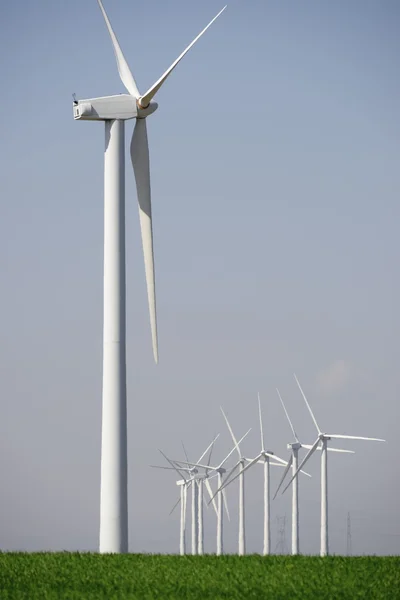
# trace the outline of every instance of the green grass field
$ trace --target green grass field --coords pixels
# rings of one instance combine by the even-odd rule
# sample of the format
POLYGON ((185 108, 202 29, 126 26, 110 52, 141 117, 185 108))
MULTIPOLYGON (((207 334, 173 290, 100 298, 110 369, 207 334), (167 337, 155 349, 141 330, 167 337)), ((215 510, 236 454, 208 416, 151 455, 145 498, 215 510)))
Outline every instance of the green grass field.
POLYGON ((169 555, 108 555, 69 553, 0 553, 0 599, 59 599, 111 600, 130 599, 146 600, 155 599, 237 599, 242 598, 279 600, 284 599, 339 600, 343 599, 386 600, 400 599, 400 557, 329 557, 322 559, 315 557, 270 556, 265 558, 255 555, 240 557, 232 555, 220 557, 210 556, 194 557, 190 556, 182 557, 169 555))

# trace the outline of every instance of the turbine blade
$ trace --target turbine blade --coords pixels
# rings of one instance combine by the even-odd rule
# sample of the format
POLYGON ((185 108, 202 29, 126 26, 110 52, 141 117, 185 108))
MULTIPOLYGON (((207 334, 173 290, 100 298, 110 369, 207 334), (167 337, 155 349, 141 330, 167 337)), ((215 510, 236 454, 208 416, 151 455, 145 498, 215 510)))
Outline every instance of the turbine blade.
POLYGON ((265 454, 274 460, 275 460, 281 463, 282 464, 287 465, 287 461, 283 459, 282 459, 276 455, 271 453, 265 452, 265 454))
POLYGON ((386 442, 386 440, 378 438, 364 437, 357 436, 353 436, 334 434, 325 434, 327 438, 328 437, 329 437, 333 439, 341 439, 360 440, 373 441, 386 442))
MULTIPOLYGON (((216 514, 218 514, 216 503, 214 498, 213 495, 212 489, 210 483, 207 478, 205 479, 205 483, 209 496, 210 496, 210 500, 212 503, 216 514)), ((208 509, 208 506, 207 507, 208 509)))
POLYGON ((316 450, 319 443, 320 443, 320 439, 319 436, 309 451, 303 459, 300 464, 297 470, 290 480, 289 482, 283 490, 282 495, 290 485, 294 479, 298 474, 301 470, 302 468, 316 450))
POLYGON ((221 406, 220 408, 226 423, 231 436, 237 450, 240 459, 242 457, 238 443, 233 433, 232 429, 226 416, 221 406))
POLYGON ((198 461, 199 464, 201 461, 213 445, 218 438, 220 434, 217 434, 213 440, 206 449, 201 456, 198 461))
MULTIPOLYGON (((228 481, 234 472, 241 463, 239 460, 224 479, 222 485, 218 488, 216 492, 214 493, 213 498, 219 493, 228 481)), ((209 504, 211 502, 210 500, 209 504)))
POLYGON ((184 489, 184 507, 183 516, 184 524, 186 524, 186 520, 187 504, 187 492, 188 486, 189 485, 185 484, 184 489))
POLYGON ((165 72, 149 89, 143 96, 139 98, 140 105, 144 108, 145 106, 146 108, 154 96, 161 87, 170 74, 180 61, 191 48, 204 33, 219 16, 225 10, 226 6, 210 21, 210 22, 197 36, 172 64, 165 72))
MULTIPOLYGON (((223 465, 226 461, 236 449, 236 445, 235 445, 224 459, 219 465, 218 468, 222 467, 223 465)), ((251 427, 240 439, 238 442, 238 446, 248 434, 251 430, 251 427)))
POLYGON ((230 475, 225 479, 222 485, 219 489, 218 491, 224 489, 234 481, 243 473, 253 466, 254 464, 258 462, 262 455, 263 454, 260 454, 250 462, 243 468, 231 479, 229 479, 230 475))
POLYGON ((187 481, 184 473, 183 475, 182 473, 168 457, 164 454, 162 450, 159 449, 159 451, 164 457, 167 461, 173 468, 183 480, 187 481))
MULTIPOLYGON (((174 461, 176 460, 172 461, 176 464, 179 462, 181 464, 187 465, 190 467, 198 467, 207 470, 207 469, 215 471, 216 469, 216 467, 211 467, 211 466, 200 463, 195 463, 183 461, 174 461)), ((193 469, 186 469, 190 471, 193 469)))
POLYGON ((189 460, 188 455, 186 449, 182 440, 181 439, 181 443, 184 453, 185 457, 187 462, 189 463, 189 460))
POLYGON ((275 499, 282 485, 291 466, 293 461, 293 454, 291 454, 291 455, 288 462, 287 461, 286 467, 283 474, 279 484, 274 495, 273 500, 275 499))
MULTIPOLYGON (((211 458, 213 450, 213 446, 214 447, 212 444, 210 451, 207 463, 208 467, 210 464, 211 458)), ((207 471, 206 472, 207 474, 207 471)))
MULTIPOLYGON (((355 451, 351 450, 344 449, 332 448, 328 446, 327 449, 330 452, 349 453, 355 453, 355 451)), ((309 445, 303 444, 301 446, 306 449, 309 449, 313 446, 309 445)), ((322 449, 322 445, 321 445, 317 447, 317 450, 321 451, 322 449)))
POLYGON ((228 507, 227 497, 225 489, 222 489, 221 491, 223 499, 223 501, 225 509, 227 516, 229 522, 230 520, 230 515, 228 507))
POLYGON ((116 59, 119 73, 122 82, 130 94, 137 100, 140 96, 136 83, 121 49, 101 0, 97 0, 101 10, 111 38, 116 59))
POLYGON ((169 517, 172 514, 181 501, 181 500, 180 496, 172 508, 169 513, 169 517))
MULTIPOLYGON (((163 466, 155 465, 150 465, 151 468, 154 468, 168 470, 176 470, 172 467, 163 466)), ((186 471, 190 471, 191 470, 185 467, 178 467, 181 469, 186 471)))
POLYGON ((155 363, 158 364, 158 352, 157 329, 155 288, 155 279, 152 224, 151 197, 150 178, 149 155, 146 119, 136 119, 136 124, 133 133, 130 150, 132 163, 135 176, 139 209, 140 224, 144 259, 148 299, 153 351, 155 363))
POLYGON ((261 406, 260 395, 258 392, 258 398, 259 418, 260 425, 261 445, 261 450, 264 451, 264 443, 263 426, 262 417, 261 406))
POLYGON ((321 432, 318 425, 314 415, 309 404, 305 395, 298 380, 296 376, 296 374, 294 374, 295 379, 305 402, 312 418, 317 430, 318 434, 322 433, 321 432))
POLYGON ((298 443, 299 441, 299 440, 289 416, 287 410, 280 393, 278 389, 276 387, 278 395, 278 396, 280 400, 287 418, 288 420, 295 439, 298 443))

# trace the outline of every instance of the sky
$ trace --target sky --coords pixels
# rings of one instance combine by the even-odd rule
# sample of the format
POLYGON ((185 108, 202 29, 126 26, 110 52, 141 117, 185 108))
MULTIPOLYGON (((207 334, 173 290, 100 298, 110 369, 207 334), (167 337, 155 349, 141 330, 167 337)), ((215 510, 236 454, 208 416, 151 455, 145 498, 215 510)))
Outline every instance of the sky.
MULTIPOLYGON (((153 361, 135 187, 128 155, 126 170, 128 443, 129 479, 129 549, 133 552, 177 552, 179 548, 179 510, 168 516, 178 494, 173 473, 148 467, 164 462, 158 448, 174 459, 183 458, 182 439, 191 459, 197 459, 218 432, 212 460, 221 461, 232 445, 219 408, 222 404, 237 437, 253 427, 242 448, 250 458, 260 451, 256 392, 262 399, 266 445, 285 459, 292 435, 276 394, 278 386, 302 442, 313 443, 316 431, 292 376, 296 372, 323 431, 385 438, 387 443, 343 442, 357 453, 329 456, 329 513, 331 553, 345 553, 347 513, 351 515, 353 553, 400 554, 398 421, 399 417, 399 250, 400 139, 399 110, 400 6, 396 0, 270 0, 234 0, 178 66, 156 97, 160 109, 147 120, 150 142, 160 364, 153 361)), ((0 153, 1 206, 0 235, 1 314, 0 319, 0 550, 97 550, 99 529, 102 346, 103 190, 104 125, 72 120, 72 92, 81 99, 124 92, 105 25, 95 0, 59 2, 22 0, 0 5, 0 43, 2 94, 0 153)), ((214 0, 141 3, 127 0, 105 0, 105 7, 142 94, 223 6, 214 0)), ((319 553, 319 460, 315 454, 307 465, 313 478, 300 481, 300 541, 302 553, 319 553)), ((262 469, 255 465, 246 478, 247 552, 262 551, 262 469)), ((290 544, 291 494, 287 492, 272 504, 272 548, 278 542, 276 518, 287 515, 286 544, 290 544)), ((237 551, 237 485, 227 488, 232 521, 225 530, 225 551, 237 551)), ((205 515, 205 551, 215 552, 216 519, 210 508, 205 515)), ((276 488, 282 470, 272 469, 272 488, 276 488)), ((126 146, 128 150, 133 122, 126 122, 126 146)))

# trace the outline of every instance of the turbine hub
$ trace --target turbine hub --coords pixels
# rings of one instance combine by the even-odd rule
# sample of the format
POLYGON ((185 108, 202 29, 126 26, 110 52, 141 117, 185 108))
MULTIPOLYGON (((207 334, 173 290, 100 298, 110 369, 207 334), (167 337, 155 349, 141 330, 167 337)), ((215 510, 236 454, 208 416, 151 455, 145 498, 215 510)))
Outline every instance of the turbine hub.
POLYGON ((158 107, 158 103, 151 101, 147 106, 143 106, 141 105, 140 98, 136 101, 137 111, 137 118, 144 118, 150 115, 156 111, 158 107))

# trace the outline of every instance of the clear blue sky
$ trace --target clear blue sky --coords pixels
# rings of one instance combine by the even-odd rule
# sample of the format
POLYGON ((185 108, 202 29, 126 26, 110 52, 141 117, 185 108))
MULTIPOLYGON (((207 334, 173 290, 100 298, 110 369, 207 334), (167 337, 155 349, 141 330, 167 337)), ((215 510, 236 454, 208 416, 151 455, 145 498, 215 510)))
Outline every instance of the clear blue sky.
MULTIPOLYGON (((400 128, 399 40, 400 6, 396 0, 234 1, 172 74, 157 97, 160 108, 149 120, 158 304, 160 364, 153 365, 133 174, 127 160, 126 185, 130 550, 177 551, 179 515, 167 516, 177 494, 174 476, 147 468, 160 460, 157 447, 178 458, 181 437, 194 459, 220 430, 214 459, 227 453, 231 445, 218 410, 222 403, 238 435, 254 426, 244 449, 250 456, 258 451, 256 392, 261 390, 269 445, 282 456, 291 437, 274 390, 279 385, 304 441, 311 442, 315 432, 291 375, 296 370, 323 428, 349 434, 385 437, 389 444, 353 444, 355 456, 334 456, 330 461, 330 508, 332 552, 345 551, 347 511, 352 514, 354 552, 400 553, 398 421, 399 258, 400 128)), ((0 156, 1 200, 0 239, 1 306, 0 383, 0 473, 1 483, 0 547, 4 549, 96 549, 98 543, 102 337, 103 125, 72 121, 72 92, 81 98, 124 92, 104 22, 95 0, 60 2, 22 0, 0 6, 0 41, 2 96, 0 156)), ((143 93, 222 6, 222 2, 105 0, 105 6, 140 89, 143 93)), ((302 550, 319 551, 319 466, 316 456, 309 465, 314 478, 301 484, 302 550)), ((248 550, 260 550, 261 473, 253 469, 248 476, 248 550)), ((236 490, 229 491, 234 519, 226 533, 228 550, 236 550, 236 490)), ((273 517, 290 513, 290 494, 273 504, 273 517)), ((214 550, 214 516, 207 513, 206 549, 214 550)), ((127 147, 133 122, 126 124, 127 147)))

